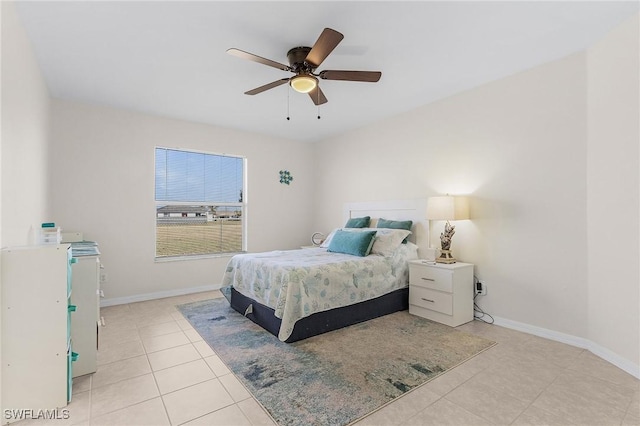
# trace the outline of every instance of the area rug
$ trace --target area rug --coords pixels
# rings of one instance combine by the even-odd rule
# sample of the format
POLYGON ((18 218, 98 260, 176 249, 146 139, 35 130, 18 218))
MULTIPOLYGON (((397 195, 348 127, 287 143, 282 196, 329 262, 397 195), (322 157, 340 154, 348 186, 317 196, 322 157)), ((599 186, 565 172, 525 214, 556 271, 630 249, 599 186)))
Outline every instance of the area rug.
POLYGON ((178 309, 235 375, 280 425, 345 425, 362 417, 495 344, 490 341, 410 314, 406 310, 345 328, 289 344, 284 343, 232 309, 225 297, 179 305, 178 309))

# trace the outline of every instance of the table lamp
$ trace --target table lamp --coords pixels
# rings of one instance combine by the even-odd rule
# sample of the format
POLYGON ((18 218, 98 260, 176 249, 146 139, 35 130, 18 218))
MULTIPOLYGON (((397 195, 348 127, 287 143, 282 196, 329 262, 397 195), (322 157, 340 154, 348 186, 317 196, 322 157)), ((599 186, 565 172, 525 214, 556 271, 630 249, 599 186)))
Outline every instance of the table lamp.
POLYGON ((469 219, 469 212, 468 199, 465 197, 456 197, 447 195, 443 196, 429 197, 427 201, 426 218, 429 220, 446 220, 444 231, 440 236, 441 242, 441 255, 436 258, 436 262, 448 264, 457 262, 451 253, 451 240, 455 232, 455 226, 451 225, 448 221, 469 219))

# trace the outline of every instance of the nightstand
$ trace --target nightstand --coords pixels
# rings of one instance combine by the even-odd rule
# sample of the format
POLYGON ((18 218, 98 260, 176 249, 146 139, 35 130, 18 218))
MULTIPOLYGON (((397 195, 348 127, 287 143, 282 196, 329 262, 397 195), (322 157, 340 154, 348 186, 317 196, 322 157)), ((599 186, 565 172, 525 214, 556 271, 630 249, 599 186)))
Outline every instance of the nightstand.
POLYGON ((473 265, 466 263, 443 264, 439 263, 427 263, 421 260, 409 261, 410 269, 409 298, 409 313, 454 327, 473 320, 474 316, 473 301, 473 265))

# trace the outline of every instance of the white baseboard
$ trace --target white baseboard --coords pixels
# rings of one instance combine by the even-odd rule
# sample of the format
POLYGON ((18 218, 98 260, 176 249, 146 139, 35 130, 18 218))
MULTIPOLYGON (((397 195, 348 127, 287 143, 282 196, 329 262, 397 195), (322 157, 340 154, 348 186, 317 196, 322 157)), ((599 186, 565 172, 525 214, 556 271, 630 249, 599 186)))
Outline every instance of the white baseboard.
POLYGON ((597 356, 612 364, 635 377, 640 379, 640 366, 622 357, 610 350, 588 339, 575 336, 511 320, 494 316, 494 324, 500 326, 523 332, 588 350, 597 356))
POLYGON ((219 290, 222 286, 214 284, 188 288, 149 293, 123 297, 111 298, 101 300, 100 306, 105 307, 131 303, 176 296, 177 296, 202 292, 208 291, 219 290))

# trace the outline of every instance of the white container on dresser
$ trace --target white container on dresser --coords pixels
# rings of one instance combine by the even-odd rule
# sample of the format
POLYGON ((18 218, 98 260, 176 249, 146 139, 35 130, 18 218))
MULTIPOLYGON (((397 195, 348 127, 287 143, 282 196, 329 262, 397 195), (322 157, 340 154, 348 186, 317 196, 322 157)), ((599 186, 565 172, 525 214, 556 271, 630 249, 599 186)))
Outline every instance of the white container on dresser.
POLYGON ((69 316, 72 311, 69 298, 72 291, 70 280, 70 269, 72 261, 68 244, 51 244, 46 245, 10 248, 3 249, 1 253, 2 311, 2 329, 1 340, 2 362, 1 375, 3 422, 8 423, 19 418, 6 418, 5 410, 18 409, 54 409, 66 406, 71 394, 71 359, 73 354, 71 346, 69 316))
POLYGON ((72 318, 72 338, 74 345, 74 351, 81 355, 73 367, 73 377, 94 373, 97 369, 97 354, 100 326, 100 260, 97 254, 92 255, 77 256, 77 261, 72 268, 72 278, 73 292, 71 298, 73 304, 78 307, 72 318))
POLYGON ((470 321, 474 319, 473 299, 474 295, 473 282, 473 265, 466 263, 443 264, 427 262, 420 260, 410 261, 409 313, 416 315, 454 327, 470 321))

